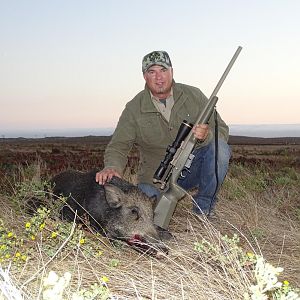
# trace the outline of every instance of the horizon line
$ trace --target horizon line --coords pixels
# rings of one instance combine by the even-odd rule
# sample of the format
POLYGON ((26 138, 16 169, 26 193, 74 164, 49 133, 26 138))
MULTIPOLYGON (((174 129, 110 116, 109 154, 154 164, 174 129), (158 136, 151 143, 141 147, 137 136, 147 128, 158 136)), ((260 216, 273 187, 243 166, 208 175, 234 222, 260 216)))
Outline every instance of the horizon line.
MULTIPOLYGON (((117 127, 115 126, 106 126, 102 127, 53 127, 55 128, 47 127, 43 127, 39 128, 35 127, 29 128, 12 128, 2 129, 0 132, 3 131, 28 131, 39 130, 37 131, 44 130, 99 130, 97 129, 106 130, 114 129, 117 127)), ((231 124, 229 123, 226 125, 231 126, 300 126, 300 123, 258 123, 254 124, 250 123, 244 124, 239 123, 235 123, 231 124)))

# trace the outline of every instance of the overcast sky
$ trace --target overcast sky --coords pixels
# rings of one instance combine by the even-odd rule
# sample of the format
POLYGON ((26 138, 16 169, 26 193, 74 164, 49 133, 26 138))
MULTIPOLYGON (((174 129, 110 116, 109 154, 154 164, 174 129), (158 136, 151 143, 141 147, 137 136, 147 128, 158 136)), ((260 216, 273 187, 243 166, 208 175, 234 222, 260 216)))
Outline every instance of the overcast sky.
POLYGON ((150 1, 138 0, 82 1, 46 0, 0 1, 0 128, 5 129, 59 128, 89 128, 114 127, 125 104, 144 88, 141 66, 142 57, 153 50, 166 50, 170 55, 174 69, 174 77, 176 81, 199 87, 209 97, 221 75, 239 45, 243 49, 219 93, 218 111, 228 124, 287 124, 300 123, 300 1, 296 0, 220 0, 150 1))

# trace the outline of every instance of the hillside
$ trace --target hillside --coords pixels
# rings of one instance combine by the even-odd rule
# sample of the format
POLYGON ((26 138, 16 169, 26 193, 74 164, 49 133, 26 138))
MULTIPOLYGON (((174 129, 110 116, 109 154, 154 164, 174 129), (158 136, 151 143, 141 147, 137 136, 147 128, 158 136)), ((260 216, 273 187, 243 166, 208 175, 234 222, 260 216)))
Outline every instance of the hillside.
POLYGON ((229 144, 234 145, 300 145, 300 137, 288 137, 268 138, 253 137, 241 136, 234 136, 232 134, 229 138, 229 144))

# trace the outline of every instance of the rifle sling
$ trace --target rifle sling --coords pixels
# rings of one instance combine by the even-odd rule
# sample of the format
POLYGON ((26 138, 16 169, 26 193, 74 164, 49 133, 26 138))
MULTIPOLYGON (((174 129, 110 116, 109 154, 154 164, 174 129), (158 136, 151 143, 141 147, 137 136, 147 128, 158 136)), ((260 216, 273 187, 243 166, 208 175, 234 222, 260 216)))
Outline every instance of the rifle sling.
POLYGON ((215 161, 215 171, 216 183, 216 187, 212 198, 211 198, 208 215, 210 214, 212 208, 212 204, 213 200, 216 196, 218 189, 219 182, 218 169, 218 144, 219 146, 218 139, 218 118, 216 109, 214 110, 215 128, 214 132, 215 140, 215 153, 214 157, 215 161))

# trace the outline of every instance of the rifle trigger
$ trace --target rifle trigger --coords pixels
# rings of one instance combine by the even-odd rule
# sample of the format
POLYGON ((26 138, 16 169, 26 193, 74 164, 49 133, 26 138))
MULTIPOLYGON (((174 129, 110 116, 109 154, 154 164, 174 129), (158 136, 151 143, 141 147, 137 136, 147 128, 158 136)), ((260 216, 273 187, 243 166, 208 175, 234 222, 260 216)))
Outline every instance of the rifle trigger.
POLYGON ((182 170, 180 174, 180 177, 183 178, 185 178, 187 174, 187 173, 191 173, 189 169, 186 168, 182 169, 182 170))

